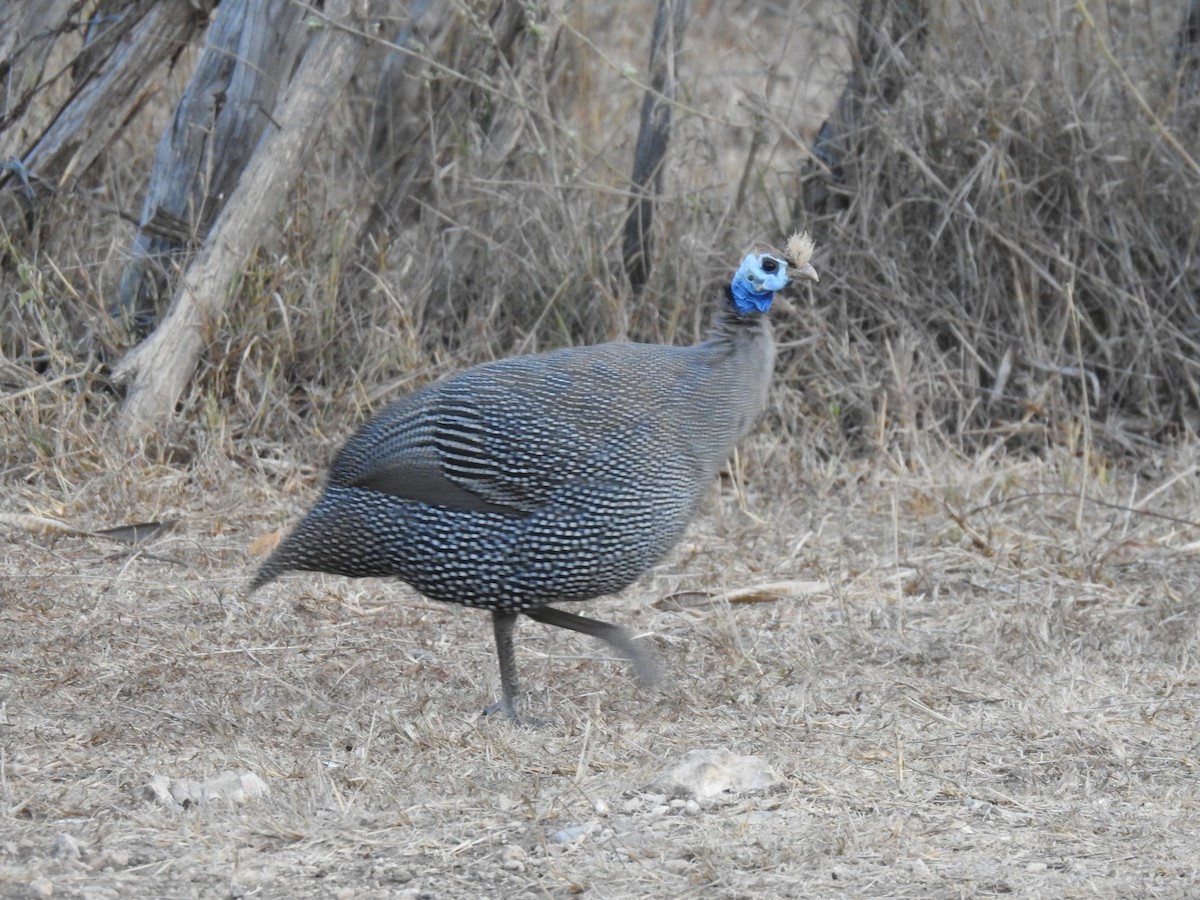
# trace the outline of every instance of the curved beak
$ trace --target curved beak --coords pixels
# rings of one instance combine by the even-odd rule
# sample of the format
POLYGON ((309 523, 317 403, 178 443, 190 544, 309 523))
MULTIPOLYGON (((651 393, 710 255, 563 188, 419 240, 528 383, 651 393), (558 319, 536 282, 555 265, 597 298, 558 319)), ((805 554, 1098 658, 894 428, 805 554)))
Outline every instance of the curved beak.
POLYGON ((819 283, 819 277, 817 272, 813 266, 808 262, 794 270, 794 278, 801 279, 819 283))

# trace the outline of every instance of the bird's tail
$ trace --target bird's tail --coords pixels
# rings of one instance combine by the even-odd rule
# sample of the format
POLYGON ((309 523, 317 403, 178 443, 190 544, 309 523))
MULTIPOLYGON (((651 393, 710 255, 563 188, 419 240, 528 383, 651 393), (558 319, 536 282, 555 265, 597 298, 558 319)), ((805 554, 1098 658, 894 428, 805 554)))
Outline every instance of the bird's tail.
POLYGON ((287 568, 280 568, 273 565, 274 554, 259 568, 249 585, 247 591, 247 595, 253 594, 254 592, 268 584, 285 571, 287 568))
POLYGON ((260 566, 250 582, 247 591, 247 596, 270 583, 280 576, 294 569, 305 568, 302 564, 304 537, 302 533, 311 513, 279 542, 265 561, 260 566))
POLYGON ((323 497, 279 544, 250 581, 249 592, 255 591, 286 572, 294 570, 322 572, 353 577, 395 575, 397 571, 389 558, 394 548, 392 534, 385 526, 399 501, 373 492, 334 487, 328 489, 323 497))

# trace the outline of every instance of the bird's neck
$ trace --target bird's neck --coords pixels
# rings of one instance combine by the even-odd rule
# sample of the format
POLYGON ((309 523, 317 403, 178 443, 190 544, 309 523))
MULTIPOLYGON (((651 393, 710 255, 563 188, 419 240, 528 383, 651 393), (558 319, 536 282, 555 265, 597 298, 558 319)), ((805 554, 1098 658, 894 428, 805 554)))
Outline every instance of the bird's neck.
POLYGON ((770 322, 766 314, 758 311, 743 312, 735 305, 732 287, 727 285, 724 289, 724 302, 720 305, 714 314, 707 341, 711 343, 734 345, 762 340, 770 342, 772 333, 770 322))
POLYGON ((715 404, 710 411, 714 417, 713 428, 727 434, 730 440, 728 450, 732 450, 732 443, 749 432, 765 408, 774 367, 775 349, 771 324, 766 313, 744 312, 735 307, 731 289, 727 287, 725 301, 715 313, 707 340, 698 349, 700 358, 704 360, 705 377, 714 383, 712 394, 719 397, 724 393, 734 398, 734 402, 725 405, 715 404))

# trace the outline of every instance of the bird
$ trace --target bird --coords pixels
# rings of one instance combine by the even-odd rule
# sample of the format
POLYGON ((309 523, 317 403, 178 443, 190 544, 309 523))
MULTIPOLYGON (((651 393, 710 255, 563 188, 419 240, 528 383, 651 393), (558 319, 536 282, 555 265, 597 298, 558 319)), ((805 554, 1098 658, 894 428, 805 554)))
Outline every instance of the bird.
POLYGON ((689 346, 617 341, 510 357, 469 367, 393 402, 360 426, 334 458, 320 499, 263 563, 250 583, 251 594, 287 571, 300 570, 354 577, 395 576, 429 598, 490 611, 499 664, 502 700, 488 708, 521 723, 513 631, 519 616, 599 638, 634 665, 644 683, 654 682, 654 667, 626 629, 550 605, 585 601, 616 592, 631 584, 675 546, 737 444, 756 424, 766 405, 776 354, 768 315, 775 293, 795 279, 818 282, 811 237, 797 233, 782 252, 763 242, 751 246, 721 295, 705 340, 689 346))

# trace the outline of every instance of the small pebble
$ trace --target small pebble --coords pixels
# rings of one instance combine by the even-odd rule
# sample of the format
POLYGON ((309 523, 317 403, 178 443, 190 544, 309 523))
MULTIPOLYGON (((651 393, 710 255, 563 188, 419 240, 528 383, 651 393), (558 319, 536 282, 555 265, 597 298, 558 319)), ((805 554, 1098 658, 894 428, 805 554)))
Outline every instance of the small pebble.
POLYGON ((510 812, 523 807, 525 801, 517 797, 512 797, 501 795, 496 798, 497 808, 502 812, 510 812))
POLYGON ((377 865, 372 867, 371 872, 372 877, 381 881, 393 884, 405 884, 413 880, 414 874, 410 869, 403 867, 388 865, 377 865))
POLYGON ((527 858, 527 853, 520 845, 510 844, 504 847, 502 854, 502 859, 509 860, 525 861, 527 858))
POLYGON ((335 896, 336 900, 353 900, 356 891, 351 887, 342 887, 336 891, 335 896))
POLYGON ((53 883, 48 879, 43 877, 32 881, 29 885, 30 894, 34 897, 49 898, 53 896, 54 888, 53 883))
POLYGON ((1043 873, 1047 871, 1049 867, 1045 862, 1036 862, 1034 863, 1029 863, 1026 867, 1026 871, 1030 873, 1043 873))
POLYGON ((80 859, 81 853, 79 845, 75 838, 69 834, 64 832, 57 835, 52 848, 52 854, 55 858, 67 860, 76 860, 80 859))
POLYGON ((701 805, 694 799, 690 799, 684 804, 683 811, 684 815, 695 815, 701 811, 701 805))
POLYGON ((549 840, 556 843, 567 843, 582 837, 590 830, 590 826, 576 824, 568 826, 562 829, 555 831, 548 835, 549 840))
POLYGON ((598 799, 593 803, 593 808, 596 814, 602 816, 608 816, 610 809, 608 803, 602 799, 598 799))
POLYGON ((918 858, 913 858, 906 861, 905 864, 910 874, 923 879, 932 877, 932 873, 927 864, 922 860, 918 858))

